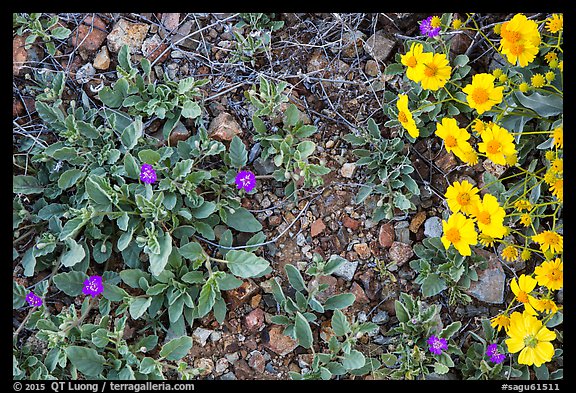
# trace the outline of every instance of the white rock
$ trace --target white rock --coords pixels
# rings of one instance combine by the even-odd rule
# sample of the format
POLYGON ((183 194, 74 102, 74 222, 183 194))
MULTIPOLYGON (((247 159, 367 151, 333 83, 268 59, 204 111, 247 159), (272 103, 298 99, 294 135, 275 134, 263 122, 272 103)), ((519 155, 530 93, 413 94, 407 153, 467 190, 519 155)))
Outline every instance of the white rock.
POLYGON ((356 168, 356 164, 354 163, 347 163, 343 164, 340 170, 341 175, 346 178, 352 178, 355 170, 356 168))

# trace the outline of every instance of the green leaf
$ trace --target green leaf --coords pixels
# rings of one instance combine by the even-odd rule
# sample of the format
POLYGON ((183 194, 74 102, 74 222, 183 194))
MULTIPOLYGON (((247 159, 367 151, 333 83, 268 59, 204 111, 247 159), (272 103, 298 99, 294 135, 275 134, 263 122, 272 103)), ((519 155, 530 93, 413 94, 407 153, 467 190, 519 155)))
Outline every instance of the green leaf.
POLYGON ((184 282, 190 284, 200 283, 204 283, 205 281, 204 275, 203 272, 199 271, 190 271, 182 276, 180 279, 184 282))
POLYGON ((435 363, 434 364, 434 371, 435 373, 440 375, 445 374, 449 371, 449 367, 441 363, 437 362, 435 363))
POLYGON ((293 127, 297 122, 299 118, 299 111, 297 107, 293 104, 290 104, 287 109, 284 115, 284 125, 288 127, 293 127))
POLYGON ((344 359, 342 360, 342 364, 346 369, 351 370, 357 369, 364 366, 366 360, 363 354, 359 350, 352 349, 349 354, 345 355, 344 359))
POLYGON ((202 318, 203 317, 208 314, 213 307, 215 303, 217 292, 214 281, 209 279, 203 286, 200 292, 198 300, 198 317, 202 318))
POLYGON ((59 235, 59 240, 63 241, 70 237, 74 237, 79 230, 86 224, 86 221, 80 217, 76 217, 66 222, 62 229, 61 233, 59 235))
POLYGON ((532 110, 542 117, 552 117, 563 113, 563 97, 553 94, 542 94, 536 91, 529 95, 526 95, 519 91, 515 91, 514 95, 521 105, 532 110))
POLYGON ((216 209, 216 204, 212 202, 206 201, 204 201, 200 207, 191 209, 190 210, 192 214, 195 218, 202 219, 209 217, 216 209))
POLYGON ((129 312, 133 320, 135 320, 141 317, 146 311, 150 305, 152 301, 152 297, 147 297, 145 298, 136 298, 130 303, 129 312))
MULTIPOLYGON (((156 151, 151 149, 144 149, 138 152, 138 154, 139 159, 143 162, 151 165, 155 165, 161 159, 161 155, 156 151)), ((138 175, 140 171, 138 167, 138 175)))
POLYGON ((52 29, 51 32, 52 37, 57 39, 59 40, 63 40, 67 38, 71 33, 71 30, 65 27, 60 26, 52 29))
POLYGON ((195 242, 189 242, 183 246, 178 248, 178 252, 179 252, 181 256, 192 261, 203 260, 205 259, 205 255, 202 247, 199 243, 195 242))
POLYGON ((410 201, 405 195, 398 193, 396 193, 396 194, 393 201, 395 207, 399 208, 401 210, 405 211, 410 209, 411 205, 410 201))
POLYGON ((329 297, 324 304, 324 308, 327 310, 332 310, 345 308, 353 304, 355 300, 355 295, 351 293, 344 293, 329 297))
POLYGON ((311 141, 303 141, 298 144, 297 149, 300 153, 300 160, 304 160, 313 153, 316 147, 315 143, 311 141))
POLYGON ((36 263, 36 259, 34 253, 34 248, 29 248, 24 254, 21 261, 22 265, 24 268, 24 275, 27 277, 31 277, 34 275, 35 271, 36 263))
POLYGON ((395 75, 404 73, 404 67, 402 64, 398 63, 394 63, 387 65, 384 71, 385 76, 386 75, 395 75))
POLYGON ((428 297, 436 295, 442 291, 447 288, 446 281, 436 273, 430 273, 423 281, 421 290, 424 297, 428 297))
POLYGON ((243 283, 243 281, 230 274, 226 273, 224 277, 218 278, 217 279, 218 286, 221 291, 225 291, 234 289, 240 287, 243 283))
POLYGON ((73 168, 66 171, 61 174, 58 181, 58 187, 63 190, 65 190, 73 186, 84 176, 84 172, 78 169, 73 168))
POLYGON ((346 317, 340 310, 336 309, 333 314, 331 322, 332 329, 337 336, 343 336, 350 332, 350 325, 346 317))
POLYGON ((226 303, 222 298, 220 295, 216 295, 216 300, 213 307, 213 313, 216 320, 219 324, 223 324, 224 321, 226 316, 226 303))
POLYGON ((73 239, 69 239, 64 240, 67 246, 67 251, 63 253, 61 259, 62 265, 66 267, 70 267, 75 265, 83 260, 86 254, 84 248, 73 239))
POLYGON ((160 254, 149 254, 149 264, 150 262, 149 270, 152 275, 157 276, 163 271, 168 261, 170 255, 172 251, 172 239, 168 231, 162 235, 158 237, 158 241, 160 245, 160 254))
POLYGON ((19 175, 13 177, 13 193, 30 194, 35 194, 42 193, 45 188, 41 185, 36 177, 25 175, 19 175))
POLYGON ((404 304, 397 300, 395 300, 395 310, 396 318, 397 316, 399 322, 403 322, 404 323, 408 322, 409 318, 410 318, 410 314, 408 310, 405 306, 404 304))
POLYGON ((225 222, 228 226, 241 232, 258 232, 262 230, 262 226, 258 220, 246 209, 241 207, 236 209, 234 213, 226 216, 225 222))
POLYGON ((340 257, 339 255, 335 254, 331 255, 324 267, 323 272, 324 275, 329 275, 336 271, 341 265, 348 262, 345 258, 340 257))
POLYGON ((291 264, 286 264, 285 266, 285 270, 290 283, 292 287, 298 291, 303 291, 307 288, 301 274, 295 266, 291 264))
POLYGON ((294 330, 296 338, 301 346, 305 348, 311 348, 313 342, 313 338, 312 331, 308 322, 304 316, 297 310, 295 318, 295 326, 294 330))
POLYGON ((362 203, 373 191, 373 187, 371 186, 364 185, 362 186, 361 186, 354 200, 355 203, 358 204, 362 203))
POLYGON ((467 55, 463 54, 459 54, 461 55, 456 56, 453 61, 453 66, 456 67, 460 67, 465 65, 469 63, 469 59, 467 55))
POLYGON ((448 339, 454 334, 461 328, 462 324, 460 321, 455 321, 449 325, 444 328, 443 329, 438 335, 441 339, 442 338, 448 339))
POLYGON ((234 137, 230 143, 229 154, 230 159, 232 167, 239 169, 245 166, 248 158, 248 154, 244 143, 238 136, 234 136, 234 137))
POLYGON ((101 184, 104 184, 105 178, 101 176, 95 175, 91 175, 86 178, 85 183, 85 187, 86 191, 91 199, 97 204, 105 206, 109 205, 111 201, 110 197, 107 193, 102 187, 101 184))
POLYGON ((152 373, 157 367, 157 365, 156 360, 150 357, 144 357, 140 363, 139 370, 140 373, 146 375, 152 373))
POLYGON ((247 278, 256 276, 265 270, 269 267, 269 262, 262 258, 257 256, 252 253, 240 250, 230 250, 226 255, 226 259, 228 262, 228 269, 235 275, 243 278, 247 278))
POLYGON ((53 281, 57 288, 63 291, 66 295, 71 296, 77 296, 82 293, 82 289, 84 285, 84 281, 88 279, 88 275, 82 272, 78 271, 69 271, 71 272, 62 273, 58 274, 53 277, 53 281))
POLYGON ((114 109, 119 108, 122 104, 124 97, 120 92, 114 90, 108 86, 106 86, 99 91, 98 97, 103 104, 109 107, 114 109))
POLYGON ((130 49, 128 45, 124 44, 120 49, 118 53, 118 62, 119 66, 123 68, 124 70, 129 72, 132 68, 130 52, 130 49))
POLYGON ((70 346, 65 349, 67 357, 75 368, 83 374, 87 376, 97 376, 102 373, 106 359, 95 350, 95 349, 76 346, 70 346))
POLYGON ((187 355, 193 344, 192 338, 188 336, 183 336, 174 339, 165 344, 162 348, 160 352, 160 356, 164 357, 166 360, 175 361, 179 360, 187 355))
POLYGON ((142 118, 138 115, 135 120, 128 125, 122 132, 120 138, 122 143, 126 148, 127 151, 135 147, 138 142, 139 138, 141 138, 143 134, 143 127, 142 118))
POLYGON ((117 286, 118 285, 113 285, 107 282, 103 283, 103 289, 102 296, 107 299, 111 301, 115 301, 116 302, 121 301, 125 298, 129 296, 127 292, 123 289, 117 286))
POLYGON ((193 119, 198 117, 202 114, 201 107, 195 101, 189 100, 183 104, 181 115, 186 118, 191 119, 193 119))

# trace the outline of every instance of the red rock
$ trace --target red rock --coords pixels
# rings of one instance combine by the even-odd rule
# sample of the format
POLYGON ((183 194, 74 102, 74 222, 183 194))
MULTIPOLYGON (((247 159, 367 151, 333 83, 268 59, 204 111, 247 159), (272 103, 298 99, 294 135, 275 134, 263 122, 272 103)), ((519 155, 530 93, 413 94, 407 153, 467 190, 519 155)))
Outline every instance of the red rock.
POLYGON ((269 342, 265 346, 281 356, 285 356, 293 351, 298 347, 298 342, 290 337, 283 334, 284 327, 279 326, 275 326, 270 329, 268 333, 269 337, 269 342))
POLYGON ((350 217, 346 215, 345 214, 343 221, 343 226, 347 228, 349 228, 355 231, 356 229, 357 231, 361 223, 360 221, 353 219, 350 217))
POLYGON ((282 222, 282 218, 279 216, 277 216, 273 215, 268 218, 268 222, 270 226, 275 226, 273 227, 280 225, 282 222))
POLYGON ((321 218, 316 219, 311 225, 311 236, 314 237, 318 235, 324 231, 326 227, 321 218))
POLYGON ((15 97, 13 97, 13 118, 15 118, 23 115, 25 110, 23 105, 21 101, 15 97))
POLYGON ((25 36, 20 36, 16 35, 13 40, 13 75, 18 76, 26 61, 28 56, 27 51, 24 47, 25 43, 25 36))
POLYGON ((459 163, 454 155, 454 154, 448 152, 444 150, 440 157, 437 158, 435 162, 436 166, 437 166, 441 169, 444 174, 448 173, 452 169, 459 163))
POLYGON ((368 259, 371 255, 371 251, 369 247, 366 243, 357 243, 359 244, 354 244, 353 248, 358 254, 361 259, 368 259))
POLYGON ((106 24, 97 16, 93 17, 87 15, 79 25, 76 31, 71 34, 71 42, 73 47, 87 51, 96 51, 102 44, 107 37, 106 24))
POLYGON ((263 355, 260 351, 253 351, 250 355, 249 362, 248 360, 248 365, 258 373, 262 373, 264 372, 265 364, 266 361, 263 355))
POLYGON ((256 308, 244 317, 244 323, 246 327, 249 331, 254 332, 260 330, 264 326, 265 316, 264 312, 261 308, 256 308))
POLYGON ((357 282, 353 282, 352 287, 351 285, 350 292, 353 293, 356 297, 356 298, 353 304, 358 308, 361 308, 366 305, 370 303, 370 301, 362 288, 357 282))
POLYGON ((381 225, 379 233, 379 244, 383 247, 387 248, 391 246, 395 239, 395 233, 393 225, 390 223, 386 223, 381 225))
POLYGON ((235 135, 242 135, 243 131, 232 115, 226 112, 221 112, 217 117, 213 119, 209 126, 208 131, 211 138, 222 142, 227 141, 231 141, 235 135))
POLYGON ((165 29, 169 31, 173 31, 177 29, 179 24, 180 14, 181 13, 163 13, 162 15, 161 22, 165 29))
POLYGON ((380 295, 382 288, 382 284, 380 280, 375 278, 374 270, 368 269, 358 277, 363 286, 364 292, 370 300, 376 300, 380 295))
POLYGON ((171 51, 165 49, 168 49, 168 44, 161 39, 159 35, 155 34, 152 37, 145 39, 142 45, 142 51, 144 56, 151 62, 156 62, 156 64, 160 64, 164 62, 169 56, 171 51))
POLYGON ((233 303, 230 305, 234 308, 249 301, 252 296, 260 289, 251 279, 246 279, 240 287, 227 291, 225 291, 225 297, 227 301, 233 303))
POLYGON ((391 246, 389 250, 389 256, 392 262, 395 262, 399 266, 401 266, 409 260, 414 254, 412 247, 410 245, 400 242, 394 242, 391 246))

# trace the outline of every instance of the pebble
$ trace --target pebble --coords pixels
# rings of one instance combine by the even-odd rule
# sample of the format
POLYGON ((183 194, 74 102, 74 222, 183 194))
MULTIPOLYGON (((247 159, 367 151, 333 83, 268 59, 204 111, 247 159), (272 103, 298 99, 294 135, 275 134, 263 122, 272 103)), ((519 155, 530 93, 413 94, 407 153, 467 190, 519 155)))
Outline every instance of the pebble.
POLYGON ((221 358, 216 361, 215 368, 215 372, 218 376, 219 375, 225 372, 228 368, 229 363, 227 359, 225 358, 221 358))
POLYGON ((438 217, 436 216, 432 216, 427 219, 424 223, 424 235, 427 237, 441 237, 443 232, 442 220, 438 217))
POLYGON ((379 324, 384 324, 388 322, 390 318, 388 313, 385 311, 380 311, 372 318, 372 322, 381 325, 379 324))
POLYGON ((130 22, 125 19, 120 19, 114 26, 107 38, 108 49, 114 53, 118 53, 123 45, 128 45, 131 54, 135 54, 140 50, 150 27, 148 24, 140 23, 134 23, 130 22))
POLYGON ((211 330, 205 329, 201 327, 199 327, 195 329, 193 333, 192 338, 196 341, 203 347, 206 343, 208 339, 213 331, 211 330))
POLYGON ((222 380, 237 380, 237 378, 234 373, 230 371, 230 372, 227 373, 222 375, 220 378, 222 380))
MULTIPOLYGON (((345 261, 342 265, 341 264, 337 270, 335 270, 333 274, 338 277, 340 277, 347 281, 352 281, 355 272, 358 266, 358 262, 355 261, 353 262, 346 260, 345 261)), ((339 257, 335 255, 332 255, 330 259, 331 260, 335 257, 339 257)))
POLYGON ((411 244, 412 242, 410 239, 409 223, 406 221, 401 221, 396 224, 394 228, 397 241, 407 244, 411 244))
POLYGON ((343 164, 340 170, 340 174, 344 177, 347 178, 352 178, 356 168, 356 164, 354 163, 347 163, 343 164))
POLYGON ((335 144, 336 143, 332 140, 330 140, 326 142, 325 147, 328 149, 332 148, 335 144))
POLYGON ((109 68, 110 64, 110 59, 108 50, 106 46, 102 46, 101 50, 97 53, 94 59, 93 64, 94 68, 97 69, 102 70, 106 70, 109 68))
POLYGON ((306 238, 304 234, 303 233, 299 233, 296 237, 296 242, 299 247, 303 247, 306 243, 306 238))
POLYGON ((412 247, 410 245, 400 242, 394 241, 389 250, 389 256, 392 262, 396 263, 399 266, 401 266, 409 260, 414 254, 412 247))
POLYGON ((235 353, 225 354, 225 358, 230 364, 234 364, 239 358, 239 353, 237 352, 233 352, 235 353))

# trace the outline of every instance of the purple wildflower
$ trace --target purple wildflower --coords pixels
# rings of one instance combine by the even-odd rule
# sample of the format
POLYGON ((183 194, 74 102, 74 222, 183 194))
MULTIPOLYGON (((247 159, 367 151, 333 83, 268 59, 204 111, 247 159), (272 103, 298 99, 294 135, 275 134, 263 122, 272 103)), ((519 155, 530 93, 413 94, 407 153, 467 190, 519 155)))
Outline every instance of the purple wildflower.
POLYGON ((434 335, 432 335, 427 341, 429 348, 430 352, 435 353, 433 354, 439 355, 443 352, 442 351, 447 349, 448 347, 446 339, 442 338, 439 338, 434 335))
POLYGON ((441 27, 433 27, 431 23, 432 21, 433 16, 429 16, 429 17, 425 19, 420 22, 420 30, 421 34, 427 35, 429 37, 433 38, 439 35, 441 27))
POLYGON ((82 291, 85 295, 91 295, 89 296, 95 297, 98 295, 103 292, 103 288, 102 277, 97 275, 90 277, 84 281, 84 285, 82 291))
POLYGON ((32 292, 31 292, 26 296, 26 300, 30 306, 34 307, 38 307, 42 305, 43 303, 42 299, 36 295, 32 292))
POLYGON ((243 188, 248 192, 252 190, 256 185, 256 181, 254 173, 253 173, 249 171, 240 171, 237 175, 235 179, 236 185, 239 190, 243 188))
POLYGON ((141 168, 140 179, 143 183, 151 184, 155 182, 157 178, 156 173, 153 167, 149 164, 142 164, 141 168))
POLYGON ((487 346, 486 354, 489 358, 489 360, 496 364, 500 363, 504 361, 506 355, 498 353, 497 344, 494 343, 487 346))

